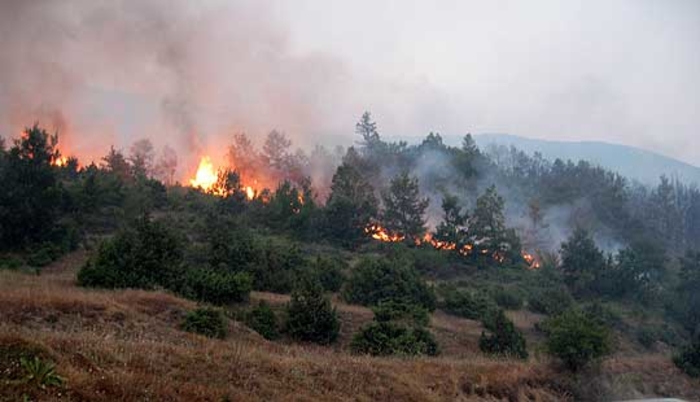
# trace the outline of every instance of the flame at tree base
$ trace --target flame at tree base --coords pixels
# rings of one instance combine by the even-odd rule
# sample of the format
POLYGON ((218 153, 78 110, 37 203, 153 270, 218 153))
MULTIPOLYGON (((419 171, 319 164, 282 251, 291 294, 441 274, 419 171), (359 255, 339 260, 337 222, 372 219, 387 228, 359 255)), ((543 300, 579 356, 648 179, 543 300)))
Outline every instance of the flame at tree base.
MULTIPOLYGON (((470 244, 459 245, 453 242, 439 240, 434 238, 432 233, 427 233, 421 238, 414 238, 412 243, 418 246, 428 245, 437 250, 456 251, 463 256, 470 256, 474 250, 474 246, 470 244)), ((378 224, 370 224, 364 230, 367 235, 376 240, 384 242, 396 243, 406 240, 406 236, 399 233, 393 233, 387 229, 378 224)), ((493 252, 487 249, 482 249, 478 252, 484 256, 491 256, 495 262, 504 263, 506 259, 506 253, 500 249, 493 252)), ((526 263, 529 269, 536 269, 540 268, 540 264, 534 255, 521 250, 521 256, 526 263)))

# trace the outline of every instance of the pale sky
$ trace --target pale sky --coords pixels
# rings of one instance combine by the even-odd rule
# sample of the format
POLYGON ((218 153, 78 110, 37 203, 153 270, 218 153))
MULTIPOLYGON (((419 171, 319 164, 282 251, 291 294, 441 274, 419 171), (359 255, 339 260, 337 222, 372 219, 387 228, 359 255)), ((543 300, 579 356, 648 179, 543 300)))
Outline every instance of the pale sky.
POLYGON ((400 130, 407 134, 424 135, 429 129, 458 135, 467 132, 503 132, 540 138, 576 140, 599 140, 633 145, 664 153, 700 166, 700 108, 700 1, 614 0, 559 0, 509 1, 503 0, 373 1, 369 0, 353 1, 280 0, 276 6, 276 17, 287 26, 292 48, 298 52, 320 52, 339 58, 353 70, 386 84, 385 91, 366 101, 386 130, 400 130))
POLYGON ((197 2, 186 0, 37 0, 29 1, 0 1, 0 131, 6 136, 35 121, 62 130, 69 151, 82 155, 103 155, 111 144, 123 149, 136 139, 149 137, 159 146, 170 144, 193 166, 204 152, 220 153, 235 132, 245 131, 259 141, 271 128, 284 131, 299 145, 311 145, 315 142, 352 144, 354 124, 365 109, 373 113, 383 134, 392 137, 421 137, 434 130, 446 135, 506 133, 536 138, 572 140, 599 140, 636 146, 700 165, 700 29, 700 0, 525 0, 434 0, 430 1, 368 0, 212 0, 197 2))

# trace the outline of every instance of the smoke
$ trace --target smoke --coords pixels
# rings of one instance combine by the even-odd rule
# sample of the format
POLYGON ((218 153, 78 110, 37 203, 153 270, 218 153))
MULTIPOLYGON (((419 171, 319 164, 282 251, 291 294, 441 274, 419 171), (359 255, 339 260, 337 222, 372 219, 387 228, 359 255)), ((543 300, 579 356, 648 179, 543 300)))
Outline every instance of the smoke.
POLYGON ((258 144, 267 131, 281 127, 298 146, 316 143, 318 131, 332 126, 339 112, 356 117, 361 109, 348 95, 356 82, 340 63, 322 54, 294 54, 287 43, 285 31, 261 2, 193 2, 182 0, 109 1, 91 0, 0 1, 0 129, 4 136, 16 136, 24 126, 37 122, 48 130, 60 132, 60 146, 68 153, 77 155, 85 162, 98 159, 112 145, 125 150, 136 139, 149 138, 159 149, 167 145, 176 150, 185 167, 178 172, 180 177, 190 174, 201 154, 210 154, 214 160, 223 161, 225 145, 230 144, 234 132, 246 131, 258 144))

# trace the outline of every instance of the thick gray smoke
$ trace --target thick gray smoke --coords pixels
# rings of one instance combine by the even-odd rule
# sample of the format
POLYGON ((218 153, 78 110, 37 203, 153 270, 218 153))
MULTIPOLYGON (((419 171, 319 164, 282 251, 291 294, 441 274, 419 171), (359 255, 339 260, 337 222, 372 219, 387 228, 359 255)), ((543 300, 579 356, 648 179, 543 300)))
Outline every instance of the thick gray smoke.
POLYGON ((160 149, 167 144, 179 153, 181 164, 179 177, 190 173, 203 152, 221 161, 234 133, 244 131, 257 142, 271 129, 280 128, 299 146, 318 142, 317 130, 328 127, 329 111, 346 114, 351 121, 361 110, 347 95, 352 79, 339 63, 323 55, 296 55, 289 49, 284 32, 261 2, 195 2, 180 0, 64 0, 0 1, 0 129, 5 137, 15 136, 25 126, 38 122, 51 131, 59 130, 64 149, 88 162, 105 154, 110 145, 126 150, 135 139, 148 138, 160 149))

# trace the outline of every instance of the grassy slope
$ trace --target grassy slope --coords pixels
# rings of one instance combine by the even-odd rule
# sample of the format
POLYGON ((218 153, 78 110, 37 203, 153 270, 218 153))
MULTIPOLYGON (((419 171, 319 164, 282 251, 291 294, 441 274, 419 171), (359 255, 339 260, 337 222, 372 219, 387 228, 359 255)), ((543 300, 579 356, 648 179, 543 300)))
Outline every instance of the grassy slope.
MULTIPOLYGON (((604 397, 624 398, 667 395, 700 401, 700 384, 692 382, 674 367, 666 356, 646 355, 626 358, 614 357, 606 361, 592 386, 588 379, 577 382, 564 376, 538 352, 529 362, 487 359, 478 352, 479 323, 436 312, 432 318, 432 329, 443 349, 443 357, 410 359, 352 356, 343 350, 356 330, 373 317, 366 308, 336 303, 344 323, 339 344, 331 348, 292 344, 288 342, 270 343, 235 322, 230 322, 230 335, 225 341, 212 340, 177 330, 180 319, 196 304, 164 293, 129 290, 119 291, 100 291, 77 288, 74 284, 75 272, 85 257, 78 253, 63 259, 38 276, 4 271, 0 275, 0 400, 17 400, 24 391, 40 400, 256 400, 428 400, 566 400, 572 398, 572 392, 588 392, 591 398, 604 397), (57 363, 59 374, 67 379, 67 388, 42 391, 5 382, 18 374, 17 356, 24 352, 38 354, 57 363)), ((525 330, 532 345, 538 341, 531 325, 539 318, 525 312, 511 313, 518 326, 525 330)), ((279 307, 288 299, 284 296, 255 292, 252 299, 265 299, 279 307)))

